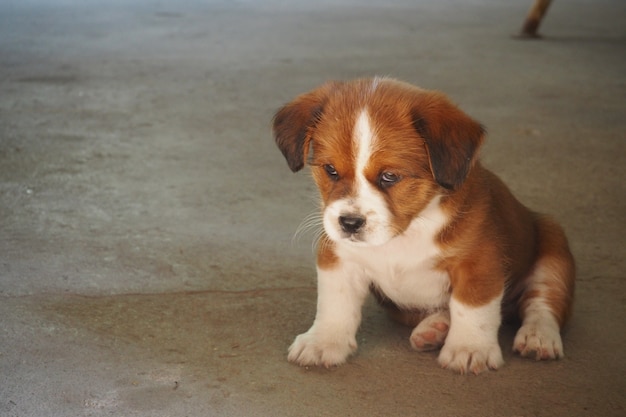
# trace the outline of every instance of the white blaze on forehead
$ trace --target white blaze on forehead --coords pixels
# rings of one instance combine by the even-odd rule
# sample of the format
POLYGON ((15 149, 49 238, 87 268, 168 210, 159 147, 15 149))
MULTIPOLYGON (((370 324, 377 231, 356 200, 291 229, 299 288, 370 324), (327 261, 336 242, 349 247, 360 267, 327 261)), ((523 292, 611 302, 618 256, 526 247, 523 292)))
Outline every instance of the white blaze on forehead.
POLYGON ((376 147, 377 138, 371 125, 369 115, 366 109, 363 109, 360 114, 357 120, 354 131, 354 139, 357 150, 357 158, 355 170, 356 182, 355 208, 366 218, 365 232, 367 235, 366 240, 371 243, 380 244, 388 240, 394 234, 390 229, 390 214, 385 201, 379 190, 373 185, 368 180, 365 176, 365 169, 369 162, 376 147))
POLYGON ((372 152, 374 140, 374 136, 371 127, 367 110, 363 109, 357 119, 354 131, 354 140, 357 151, 356 172, 357 178, 362 179, 364 169, 368 162, 372 152))
POLYGON ((377 141, 367 110, 363 109, 357 116, 353 131, 353 147, 356 158, 354 162, 355 176, 354 192, 350 195, 331 202, 324 210, 324 227, 331 239, 335 241, 350 240, 351 244, 374 245, 384 244, 396 234, 392 226, 391 215, 383 196, 376 186, 369 182, 365 176, 365 170, 377 145, 377 141), (348 215, 364 216, 365 222, 357 237, 347 236, 340 225, 339 218, 348 215))

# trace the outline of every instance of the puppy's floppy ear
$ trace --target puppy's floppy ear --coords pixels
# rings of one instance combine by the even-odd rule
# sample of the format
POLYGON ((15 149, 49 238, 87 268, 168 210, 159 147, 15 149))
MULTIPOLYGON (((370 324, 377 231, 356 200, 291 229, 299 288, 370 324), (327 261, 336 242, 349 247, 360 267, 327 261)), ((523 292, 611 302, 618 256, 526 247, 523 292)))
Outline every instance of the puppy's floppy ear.
POLYGON ((273 119, 273 132, 276 143, 286 159, 290 169, 294 172, 299 171, 304 165, 309 149, 309 145, 311 138, 311 131, 323 113, 323 108, 331 92, 340 86, 341 82, 329 82, 311 91, 299 96, 278 110, 273 119))
POLYGON ((475 121, 448 100, 443 94, 436 92, 428 92, 420 94, 411 112, 413 126, 424 140, 427 148, 432 173, 438 184, 447 189, 455 190, 464 182, 476 158, 477 151, 483 140, 485 131, 482 125, 475 121))

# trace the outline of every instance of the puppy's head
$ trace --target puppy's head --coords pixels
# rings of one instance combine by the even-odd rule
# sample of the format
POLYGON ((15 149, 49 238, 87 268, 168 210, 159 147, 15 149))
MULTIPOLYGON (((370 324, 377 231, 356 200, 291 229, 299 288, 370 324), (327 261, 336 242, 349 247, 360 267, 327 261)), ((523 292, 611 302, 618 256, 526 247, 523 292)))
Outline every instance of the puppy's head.
POLYGON ((364 246, 381 245, 403 232, 436 195, 452 192, 462 186, 476 158, 476 152, 483 139, 484 129, 454 105, 441 93, 423 90, 395 80, 375 78, 343 82, 330 82, 312 91, 299 96, 277 111, 273 121, 273 130, 276 142, 293 172, 299 171, 308 162, 322 198, 325 232, 332 241, 364 246))

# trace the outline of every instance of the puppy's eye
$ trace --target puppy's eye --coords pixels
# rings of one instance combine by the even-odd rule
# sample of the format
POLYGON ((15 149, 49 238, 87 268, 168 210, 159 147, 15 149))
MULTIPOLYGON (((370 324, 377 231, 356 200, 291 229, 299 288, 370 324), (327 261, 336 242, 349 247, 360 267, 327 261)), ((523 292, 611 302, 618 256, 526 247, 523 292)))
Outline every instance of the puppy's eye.
POLYGON ((384 172, 380 175, 379 180, 379 184, 381 188, 386 188, 390 187, 398 182, 401 178, 397 175, 391 172, 384 172))
POLYGON ((322 166, 328 175, 332 180, 337 180, 339 177, 338 173, 333 164, 326 164, 322 166))

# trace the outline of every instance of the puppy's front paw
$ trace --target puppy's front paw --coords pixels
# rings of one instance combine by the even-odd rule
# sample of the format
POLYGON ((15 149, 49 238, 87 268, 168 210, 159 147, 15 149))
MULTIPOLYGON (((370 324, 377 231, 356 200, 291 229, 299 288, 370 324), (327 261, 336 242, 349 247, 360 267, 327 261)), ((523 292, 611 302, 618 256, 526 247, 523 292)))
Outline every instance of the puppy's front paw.
POLYGON ((500 347, 497 343, 493 344, 455 344, 446 342, 443 347, 437 360, 443 368, 450 369, 463 374, 471 372, 477 374, 489 369, 496 370, 504 363, 500 347))
POLYGON ((329 367, 342 364, 346 361, 347 357, 355 351, 358 346, 354 337, 344 337, 331 334, 327 335, 323 335, 311 328, 308 332, 298 335, 289 349, 288 356, 288 360, 303 366, 307 366, 311 365, 329 367))
POLYGON ((558 327, 549 323, 534 322, 534 323, 524 324, 518 331, 514 340, 513 350, 517 352, 524 357, 533 357, 538 360, 558 359, 564 357, 562 341, 558 327))

